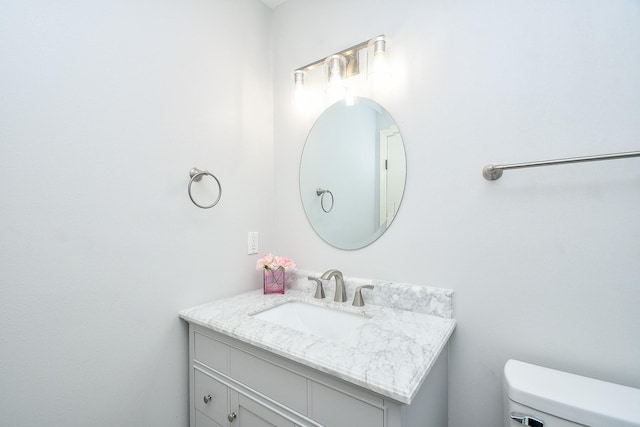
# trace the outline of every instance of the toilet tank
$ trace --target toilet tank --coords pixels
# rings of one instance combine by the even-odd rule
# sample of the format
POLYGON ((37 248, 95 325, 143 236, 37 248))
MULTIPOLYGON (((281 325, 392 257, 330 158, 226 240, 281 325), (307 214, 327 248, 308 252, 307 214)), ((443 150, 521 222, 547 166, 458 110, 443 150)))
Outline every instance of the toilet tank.
POLYGON ((593 427, 640 427, 640 390, 633 388, 589 378, 513 360, 509 360, 505 365, 503 381, 504 407, 504 427, 515 427, 523 424, 536 427, 566 427, 583 425, 593 427), (513 420, 512 414, 521 421, 513 420))

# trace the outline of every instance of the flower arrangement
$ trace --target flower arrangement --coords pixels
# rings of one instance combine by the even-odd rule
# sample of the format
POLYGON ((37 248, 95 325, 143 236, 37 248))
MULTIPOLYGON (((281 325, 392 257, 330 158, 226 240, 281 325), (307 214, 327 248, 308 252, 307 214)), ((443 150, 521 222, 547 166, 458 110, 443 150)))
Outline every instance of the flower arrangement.
POLYGON ((256 266, 257 270, 263 269, 268 270, 280 270, 295 269, 295 263, 290 259, 285 257, 275 256, 270 253, 265 255, 257 261, 256 266))
POLYGON ((256 262, 256 270, 263 270, 263 288, 264 294, 273 294, 275 293, 284 294, 285 286, 285 270, 295 268, 295 263, 290 259, 285 257, 275 256, 269 253, 265 255, 256 262))

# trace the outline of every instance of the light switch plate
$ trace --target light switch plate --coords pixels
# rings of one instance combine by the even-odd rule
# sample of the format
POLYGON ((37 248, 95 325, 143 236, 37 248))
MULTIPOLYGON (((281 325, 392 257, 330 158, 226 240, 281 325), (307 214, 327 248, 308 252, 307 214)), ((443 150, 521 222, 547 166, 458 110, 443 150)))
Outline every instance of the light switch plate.
POLYGON ((257 232, 248 232, 248 253, 249 255, 253 254, 257 254, 259 250, 259 233, 257 232))

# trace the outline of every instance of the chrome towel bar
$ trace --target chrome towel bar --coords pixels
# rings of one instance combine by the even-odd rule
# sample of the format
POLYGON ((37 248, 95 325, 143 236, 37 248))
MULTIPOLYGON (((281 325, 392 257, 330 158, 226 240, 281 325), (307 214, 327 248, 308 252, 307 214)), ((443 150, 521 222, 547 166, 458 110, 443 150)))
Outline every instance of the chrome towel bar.
POLYGON ((488 180, 498 180, 502 175, 504 170, 543 166, 563 164, 585 162, 618 159, 636 157, 640 157, 640 151, 633 151, 631 152, 627 152, 590 156, 569 158, 541 161, 520 163, 501 165, 497 165, 493 164, 485 166, 482 171, 483 177, 488 180))

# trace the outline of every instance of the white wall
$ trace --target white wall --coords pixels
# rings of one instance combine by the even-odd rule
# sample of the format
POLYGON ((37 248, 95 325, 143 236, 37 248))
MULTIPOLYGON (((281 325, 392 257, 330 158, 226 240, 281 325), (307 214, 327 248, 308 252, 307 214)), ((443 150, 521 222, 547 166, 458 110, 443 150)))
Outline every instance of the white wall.
POLYGON ((486 163, 528 161, 640 149, 640 2, 630 0, 452 1, 290 0, 274 12, 274 119, 277 253, 294 258, 300 267, 318 271, 337 267, 348 275, 447 287, 455 290, 455 315, 459 323, 452 341, 450 357, 450 427, 470 425, 493 427, 501 425, 501 380, 503 363, 510 357, 640 388, 640 333, 638 311, 640 296, 640 162, 636 159, 507 172, 499 182, 484 181, 480 171, 486 163), (408 158, 407 186, 402 206, 390 230, 369 248, 345 252, 331 247, 314 234, 304 214, 298 195, 298 166, 305 138, 315 117, 296 116, 289 102, 293 69, 381 33, 391 38, 396 89, 378 98, 401 127, 408 158))
POLYGON ((0 1, 0 408, 1 426, 188 426, 187 325, 178 318, 177 310, 260 286, 260 277, 254 268, 256 257, 246 255, 246 231, 260 231, 262 247, 269 247, 272 216, 272 134, 270 10, 257 0, 0 1), (205 212, 192 205, 187 196, 188 171, 193 166, 210 169, 221 180, 224 191, 219 206, 205 212))

